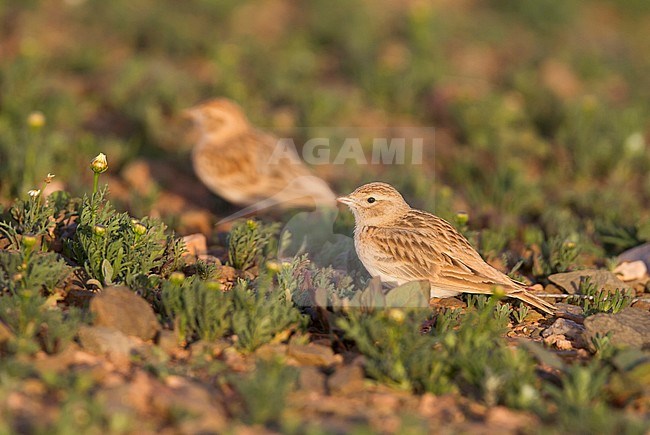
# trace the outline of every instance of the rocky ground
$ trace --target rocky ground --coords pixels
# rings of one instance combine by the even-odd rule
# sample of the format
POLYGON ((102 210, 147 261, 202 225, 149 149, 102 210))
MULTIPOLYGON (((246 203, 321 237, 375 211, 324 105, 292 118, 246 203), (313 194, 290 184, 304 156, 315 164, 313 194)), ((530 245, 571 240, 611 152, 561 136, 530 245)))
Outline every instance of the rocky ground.
MULTIPOLYGON (((365 360, 352 343, 314 328, 306 335, 288 333, 250 353, 241 353, 233 347, 233 338, 187 343, 179 339, 174 330, 162 327, 149 301, 125 287, 116 286, 93 290, 72 276, 57 293, 60 307, 83 307, 91 312, 93 321, 80 327, 74 341, 55 353, 38 352, 32 356, 17 356, 15 363, 29 368, 33 375, 20 378, 2 390, 3 413, 11 416, 11 428, 21 432, 45 430, 53 425, 61 430, 61 421, 72 419, 72 427, 94 428, 97 418, 113 431, 135 433, 269 433, 277 431, 344 433, 360 430, 382 433, 511 433, 534 432, 544 424, 536 414, 486 404, 458 394, 417 394, 380 384, 365 375, 365 360), (265 380, 255 377, 264 361, 277 361, 293 370, 296 382, 290 391, 267 390, 258 397, 242 398, 242 389, 223 379, 243 378, 254 384, 265 380)), ((551 378, 557 374, 558 364, 587 362, 595 357, 594 340, 608 334, 611 346, 631 351, 619 364, 627 365, 608 393, 634 415, 646 415, 650 410, 650 355, 650 307, 647 266, 650 261, 648 245, 622 254, 616 273, 603 270, 581 270, 550 275, 546 286, 537 285, 534 290, 545 295, 577 295, 585 278, 608 291, 629 291, 637 295, 632 305, 614 314, 585 312, 582 307, 565 303, 566 297, 553 298, 560 308, 557 317, 549 318, 531 310, 518 322, 511 321, 507 335, 513 346, 524 346, 531 341, 543 345, 544 351, 538 354, 538 373, 551 378)), ((225 238, 210 231, 214 217, 207 209, 189 203, 193 197, 198 204, 207 199, 166 192, 159 195, 153 211, 180 212, 179 225, 184 231, 206 230, 208 237, 201 233, 186 235, 186 268, 200 259, 215 265, 222 289, 230 288, 236 279, 247 275, 226 265, 226 247, 218 242, 225 238)), ((136 162, 125 169, 123 180, 110 180, 115 199, 138 183, 146 187, 151 168, 147 162, 136 162)), ((451 307, 466 309, 467 304, 460 299, 431 300, 431 312, 451 307)), ((12 340, 12 333, 0 322, 0 344, 12 340)))

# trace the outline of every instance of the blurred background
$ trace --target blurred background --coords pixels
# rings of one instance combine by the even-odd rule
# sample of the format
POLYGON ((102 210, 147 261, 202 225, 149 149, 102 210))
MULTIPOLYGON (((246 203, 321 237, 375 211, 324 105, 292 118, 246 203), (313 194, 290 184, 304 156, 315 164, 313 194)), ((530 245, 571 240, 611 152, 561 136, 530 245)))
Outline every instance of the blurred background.
POLYGON ((425 152, 425 164, 409 167, 368 165, 314 168, 339 193, 346 193, 364 181, 381 180, 395 184, 412 204, 452 219, 459 209, 470 212, 470 228, 486 229, 479 242, 482 253, 499 253, 507 246, 558 237, 558 243, 583 243, 586 253, 612 255, 650 238, 650 187, 648 142, 650 103, 650 52, 647 31, 650 26, 650 3, 643 0, 521 0, 517 1, 321 0, 308 1, 174 0, 3 0, 0 4, 0 204, 6 204, 41 184, 48 171, 62 187, 77 195, 89 191, 92 177, 87 165, 99 151, 109 155, 111 200, 136 215, 157 214, 181 232, 209 229, 210 216, 229 213, 234 209, 209 193, 192 174, 190 159, 192 136, 178 114, 185 108, 215 96, 225 96, 239 102, 256 126, 282 136, 297 130, 307 137, 312 127, 435 127, 435 149, 425 152), (34 124, 34 111, 44 114, 45 125, 34 124))

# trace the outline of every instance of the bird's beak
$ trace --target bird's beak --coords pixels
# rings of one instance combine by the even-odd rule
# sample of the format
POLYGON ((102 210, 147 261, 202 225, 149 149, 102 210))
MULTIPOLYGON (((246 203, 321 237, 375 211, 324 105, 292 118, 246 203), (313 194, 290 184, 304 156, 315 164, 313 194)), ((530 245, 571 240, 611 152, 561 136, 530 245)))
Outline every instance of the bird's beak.
POLYGON ((342 196, 344 197, 339 197, 337 198, 337 202, 344 204, 349 206, 353 204, 353 199, 347 196, 342 196))

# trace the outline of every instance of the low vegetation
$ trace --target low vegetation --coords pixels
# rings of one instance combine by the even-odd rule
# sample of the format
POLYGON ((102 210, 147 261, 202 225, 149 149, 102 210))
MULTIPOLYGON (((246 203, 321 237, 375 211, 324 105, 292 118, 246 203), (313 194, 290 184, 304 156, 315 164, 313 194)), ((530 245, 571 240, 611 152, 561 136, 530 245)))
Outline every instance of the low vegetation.
MULTIPOLYGON (((468 296, 430 306, 426 289, 416 282, 383 292, 342 241, 324 242, 310 214, 304 231, 322 251, 318 258, 298 250, 302 241, 283 230, 287 220, 300 224, 301 215, 272 214, 219 225, 198 225, 207 236, 208 253, 189 254, 182 239, 201 211, 224 219, 229 206, 199 189, 189 165, 189 146, 179 112, 200 100, 219 94, 239 101, 254 122, 268 130, 306 139, 324 125, 435 126, 435 144, 425 151, 424 164, 314 167, 338 192, 346 193, 363 182, 379 178, 395 185, 413 206, 432 211, 453 223, 490 262, 515 278, 560 293, 547 278, 552 274, 611 266, 619 253, 650 240, 650 155, 647 144, 650 58, 641 24, 650 11, 642 1, 556 2, 520 1, 438 5, 419 2, 312 2, 299 8, 287 2, 140 1, 136 12, 131 2, 10 0, 0 4, 0 85, 0 433, 135 433, 139 431, 221 432, 248 427, 288 433, 430 431, 445 424, 463 433, 490 426, 500 411, 517 431, 537 433, 646 433, 650 395, 648 350, 619 346, 613 333, 596 334, 586 343, 564 337, 574 347, 560 349, 541 335, 555 321, 520 303, 493 296, 468 296), (89 334, 115 334, 115 328, 98 324, 94 298, 111 286, 125 286, 148 303, 157 320, 157 336, 146 343, 120 334, 108 349, 93 345, 89 334), (86 169, 100 150, 107 154, 109 167, 86 169), (148 174, 133 178, 131 170, 145 166, 148 174)), ((585 279, 571 298, 557 297, 578 321, 596 314, 617 315, 631 305, 640 310, 650 288, 646 281, 611 292, 585 279)), ((334 236, 351 237, 353 220, 346 211, 333 220, 334 236)))

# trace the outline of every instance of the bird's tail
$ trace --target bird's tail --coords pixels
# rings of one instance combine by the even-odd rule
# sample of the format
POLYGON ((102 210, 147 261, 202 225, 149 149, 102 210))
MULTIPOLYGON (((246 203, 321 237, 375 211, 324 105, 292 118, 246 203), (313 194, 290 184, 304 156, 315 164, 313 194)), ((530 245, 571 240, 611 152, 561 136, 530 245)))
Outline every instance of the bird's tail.
POLYGON ((526 289, 522 289, 515 292, 509 293, 508 296, 518 299, 546 313, 551 315, 555 314, 556 308, 554 305, 544 300, 526 289))

